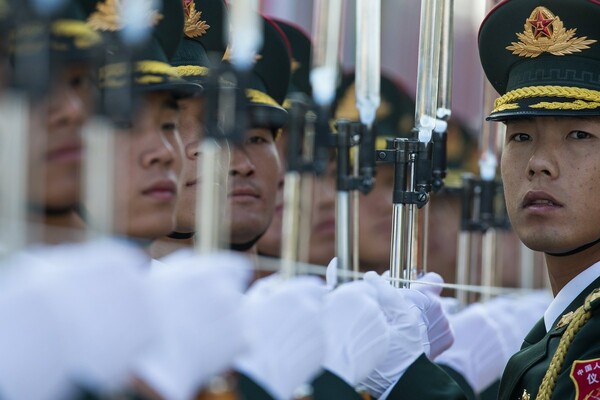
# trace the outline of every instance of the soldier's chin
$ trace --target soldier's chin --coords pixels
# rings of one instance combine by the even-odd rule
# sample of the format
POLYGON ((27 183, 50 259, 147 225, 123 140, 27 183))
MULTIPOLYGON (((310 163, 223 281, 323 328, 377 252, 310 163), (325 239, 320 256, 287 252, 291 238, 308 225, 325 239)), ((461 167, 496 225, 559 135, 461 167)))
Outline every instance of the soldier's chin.
POLYGON ((79 209, 79 203, 78 199, 71 199, 68 201, 56 201, 34 202, 30 202, 28 206, 28 210, 30 213, 43 215, 50 216, 59 216, 69 214, 79 209))
POLYGON ((233 228, 230 237, 230 249, 236 251, 247 251, 253 248, 260 239, 265 233, 268 228, 261 229, 257 229, 254 226, 253 229, 239 229, 233 228))
POLYGON ((579 246, 566 246, 564 242, 558 240, 535 238, 537 239, 522 240, 525 246, 533 251, 542 252, 542 253, 559 254, 568 252, 579 246))
MULTIPOLYGON (((80 201, 80 194, 79 190, 66 189, 61 192, 50 193, 46 193, 46 194, 43 200, 44 208, 51 210, 53 209, 57 210, 64 209, 68 209, 78 205, 80 201)), ((38 200, 38 202, 34 201, 34 203, 40 203, 38 200)))

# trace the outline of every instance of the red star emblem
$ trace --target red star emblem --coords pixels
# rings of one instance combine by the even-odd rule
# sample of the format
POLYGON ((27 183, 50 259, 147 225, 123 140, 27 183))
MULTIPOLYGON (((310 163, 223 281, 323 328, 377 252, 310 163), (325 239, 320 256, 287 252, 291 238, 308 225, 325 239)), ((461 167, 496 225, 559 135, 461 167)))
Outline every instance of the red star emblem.
POLYGON ((536 39, 541 35, 543 35, 549 38, 551 35, 550 29, 550 25, 554 22, 555 18, 544 18, 541 10, 538 10, 537 17, 534 19, 528 19, 527 21, 535 28, 534 35, 536 39))

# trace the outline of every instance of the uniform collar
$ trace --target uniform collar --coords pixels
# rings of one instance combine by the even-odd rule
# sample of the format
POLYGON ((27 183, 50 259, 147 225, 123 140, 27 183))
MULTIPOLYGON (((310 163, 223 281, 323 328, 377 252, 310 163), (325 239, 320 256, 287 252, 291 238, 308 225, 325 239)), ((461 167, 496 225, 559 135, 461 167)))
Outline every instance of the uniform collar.
POLYGON ((547 332, 551 329, 554 323, 561 315, 564 311, 589 284, 600 276, 600 262, 597 262, 586 269, 566 284, 559 292, 549 306, 544 314, 544 322, 547 332))

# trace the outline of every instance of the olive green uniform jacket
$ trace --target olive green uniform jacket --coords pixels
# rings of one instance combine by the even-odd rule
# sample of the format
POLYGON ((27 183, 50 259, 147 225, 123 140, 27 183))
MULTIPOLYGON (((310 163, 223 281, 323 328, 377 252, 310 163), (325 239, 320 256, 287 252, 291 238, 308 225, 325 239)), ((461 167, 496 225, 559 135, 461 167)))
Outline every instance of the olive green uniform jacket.
MULTIPOLYGON (((533 399, 537 397, 539 387, 550 364, 553 356, 568 325, 559 323, 564 318, 559 318, 554 323, 550 331, 546 333, 543 319, 537 323, 526 337, 520 351, 510 358, 501 380, 499 399, 504 400, 533 399)), ((590 393, 595 394, 594 390, 600 390, 600 301, 594 301, 592 305, 592 315, 590 319, 577 333, 567 351, 563 365, 559 372, 553 394, 551 399, 583 399, 590 393)), ((575 310, 584 304, 586 297, 596 288, 600 287, 600 278, 598 278, 578 295, 576 299, 563 311, 562 316, 575 310)))
MULTIPOLYGON (((409 367, 402 377, 396 384, 387 399, 392 400, 400 399, 405 400, 463 400, 467 398, 457 383, 445 372, 441 368, 434 364, 423 354, 409 367)), ((313 381, 313 400, 363 400, 363 397, 344 381, 326 370, 313 381)), ((256 384, 246 377, 242 376, 240 383, 240 393, 242 399, 263 400, 273 400, 270 396, 256 384)))
MULTIPOLYGON (((448 400, 462 400, 467 398, 457 383, 445 372, 438 366, 434 364, 423 354, 409 367, 401 378, 395 385, 386 399, 391 400, 427 400, 431 399, 448 400)), ((313 382, 314 390, 313 399, 318 400, 331 400, 336 399, 345 400, 364 399, 347 384, 333 374, 325 373, 313 382)))

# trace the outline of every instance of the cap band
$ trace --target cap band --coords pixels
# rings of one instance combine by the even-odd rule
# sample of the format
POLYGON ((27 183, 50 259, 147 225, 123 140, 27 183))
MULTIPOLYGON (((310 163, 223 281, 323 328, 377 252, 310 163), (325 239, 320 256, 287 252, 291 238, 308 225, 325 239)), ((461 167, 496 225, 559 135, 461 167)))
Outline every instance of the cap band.
MULTIPOLYGON (((141 61, 135 63, 135 83, 143 85, 147 84, 163 82, 173 78, 178 79, 180 76, 175 68, 166 63, 158 61, 147 60, 141 61)), ((116 63, 114 64, 109 64, 100 68, 99 73, 99 84, 100 88, 116 88, 123 87, 129 70, 129 65, 126 63, 116 63)))
POLYGON ((515 109, 520 107, 516 102, 523 99, 539 97, 555 97, 560 98, 571 99, 574 101, 558 102, 550 102, 544 101, 529 106, 529 108, 538 109, 561 110, 575 110, 592 109, 600 107, 600 91, 576 87, 556 86, 532 86, 517 89, 510 91, 496 100, 492 114, 506 110, 515 109))
POLYGON ((268 105, 280 108, 281 107, 272 97, 265 93, 261 91, 254 89, 246 89, 246 95, 248 99, 251 103, 259 104, 268 105))
POLYGON ((95 31, 89 28, 85 22, 77 20, 65 19, 54 21, 51 27, 51 33, 56 36, 63 37, 73 38, 75 47, 84 49, 92 47, 101 43, 102 39, 100 35, 95 31))
POLYGON ((202 76, 207 76, 210 70, 206 67, 193 65, 182 65, 174 67, 181 77, 202 76))

